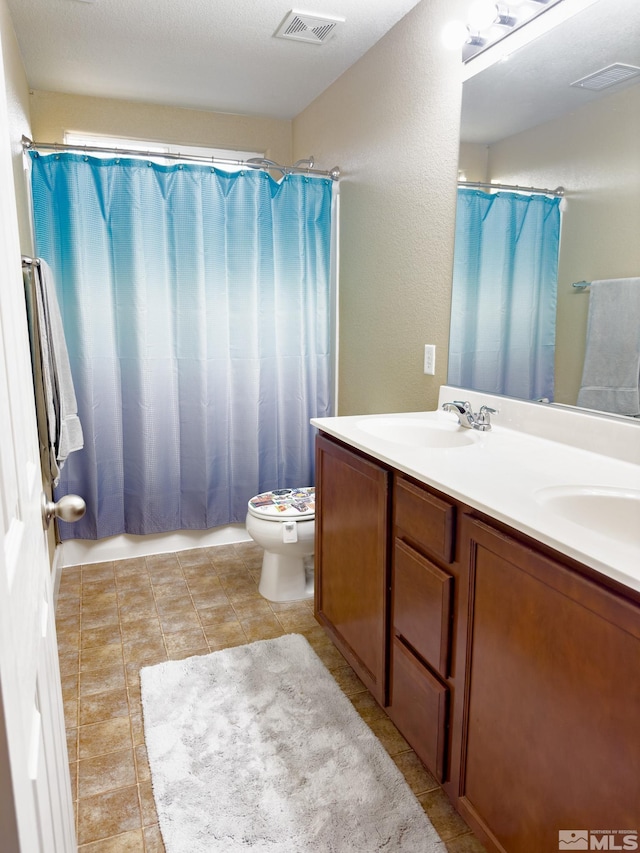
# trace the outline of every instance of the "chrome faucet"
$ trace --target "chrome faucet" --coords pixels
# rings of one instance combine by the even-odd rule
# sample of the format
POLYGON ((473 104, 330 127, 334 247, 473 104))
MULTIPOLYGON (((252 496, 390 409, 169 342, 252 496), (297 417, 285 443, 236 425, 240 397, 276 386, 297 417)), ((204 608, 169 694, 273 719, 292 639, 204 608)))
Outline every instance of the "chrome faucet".
POLYGON ((443 403, 441 408, 446 411, 451 411, 457 415, 460 426, 467 428, 471 428, 483 431, 487 431, 491 430, 491 422, 490 415, 498 411, 485 405, 481 406, 479 412, 474 414, 471 405, 468 401, 455 401, 447 403, 443 403))
POLYGON ((475 425, 475 418, 470 403, 467 401, 456 401, 442 404, 442 409, 446 411, 450 411, 454 413, 458 416, 459 423, 462 427, 469 428, 473 428, 475 425))

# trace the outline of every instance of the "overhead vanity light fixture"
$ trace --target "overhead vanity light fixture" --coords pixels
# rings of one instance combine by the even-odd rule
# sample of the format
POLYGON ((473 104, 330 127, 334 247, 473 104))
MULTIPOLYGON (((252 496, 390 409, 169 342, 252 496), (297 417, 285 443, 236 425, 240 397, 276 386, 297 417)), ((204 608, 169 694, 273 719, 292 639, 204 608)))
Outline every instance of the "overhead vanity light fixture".
POLYGON ((448 22, 442 32, 442 41, 449 50, 461 49, 463 63, 467 61, 503 39, 547 10, 563 0, 506 0, 506 2, 495 2, 495 0, 475 0, 469 6, 466 21, 457 20, 448 22))

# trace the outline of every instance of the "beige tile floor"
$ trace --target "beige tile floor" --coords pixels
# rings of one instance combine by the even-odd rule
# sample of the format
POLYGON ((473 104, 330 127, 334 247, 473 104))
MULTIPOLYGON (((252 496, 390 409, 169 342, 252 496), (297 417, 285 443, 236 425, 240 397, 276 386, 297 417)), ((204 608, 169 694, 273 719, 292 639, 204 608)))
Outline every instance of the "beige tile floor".
POLYGON ((269 603, 257 593, 262 551, 252 542, 67 568, 62 573, 56 617, 72 785, 80 853, 161 853, 164 849, 157 821, 144 742, 138 669, 168 659, 178 659, 292 632, 303 633, 399 767, 451 853, 482 853, 483 849, 382 709, 374 700, 316 622, 311 602, 269 603))

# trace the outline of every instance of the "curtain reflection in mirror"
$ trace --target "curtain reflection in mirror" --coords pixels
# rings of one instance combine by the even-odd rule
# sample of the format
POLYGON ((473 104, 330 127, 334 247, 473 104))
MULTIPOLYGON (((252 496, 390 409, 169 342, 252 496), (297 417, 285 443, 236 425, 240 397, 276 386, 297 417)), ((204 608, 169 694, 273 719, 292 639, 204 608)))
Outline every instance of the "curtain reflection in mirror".
POLYGON ((449 384, 523 398, 553 400, 558 256, 560 233, 560 199, 539 195, 526 195, 510 192, 487 193, 476 190, 458 189, 448 377, 449 384))

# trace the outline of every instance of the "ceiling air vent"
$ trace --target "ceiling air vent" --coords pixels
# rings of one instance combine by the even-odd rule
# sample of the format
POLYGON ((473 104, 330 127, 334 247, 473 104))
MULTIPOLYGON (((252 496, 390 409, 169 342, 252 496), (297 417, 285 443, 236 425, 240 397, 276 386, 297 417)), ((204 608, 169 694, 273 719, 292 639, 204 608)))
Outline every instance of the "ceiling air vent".
POLYGON ((640 67, 618 63, 615 63, 580 79, 571 84, 572 86, 597 91, 601 90, 640 75, 640 67))
POLYGON ((343 23, 344 19, 333 18, 303 13, 294 10, 288 14, 274 35, 281 38, 318 44, 326 42, 331 36, 339 23, 343 23))

